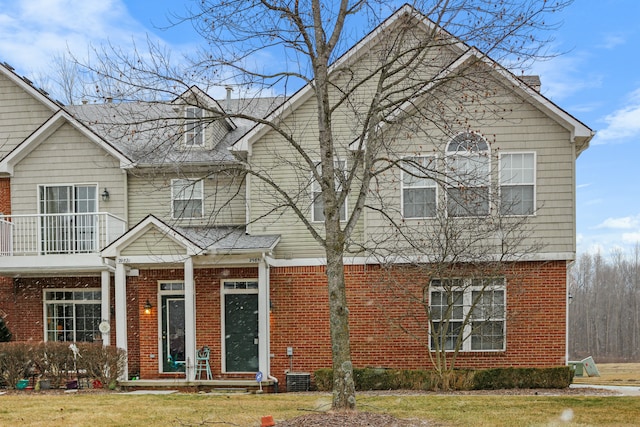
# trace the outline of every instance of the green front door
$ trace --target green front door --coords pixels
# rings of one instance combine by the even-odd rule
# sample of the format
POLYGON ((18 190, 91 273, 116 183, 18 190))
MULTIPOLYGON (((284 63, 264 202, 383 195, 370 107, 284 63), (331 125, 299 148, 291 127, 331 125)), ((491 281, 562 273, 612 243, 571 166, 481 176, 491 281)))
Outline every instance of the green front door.
POLYGON ((258 294, 230 293, 225 295, 225 372, 257 372, 259 368, 258 363, 258 294))

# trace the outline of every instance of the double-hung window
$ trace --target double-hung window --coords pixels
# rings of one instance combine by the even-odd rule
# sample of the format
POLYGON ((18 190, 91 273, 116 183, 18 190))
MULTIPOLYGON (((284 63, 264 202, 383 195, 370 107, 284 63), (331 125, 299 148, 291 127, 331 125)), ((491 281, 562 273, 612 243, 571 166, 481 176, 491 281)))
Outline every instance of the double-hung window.
POLYGON ((172 204, 172 218, 177 219, 187 219, 202 218, 204 214, 203 191, 203 181, 200 179, 173 179, 171 182, 172 204))
POLYGON ((413 157, 411 158, 405 158, 402 165, 402 206, 404 218, 423 218, 434 217, 436 214, 436 182, 429 177, 428 171, 433 169, 434 157, 413 157))
POLYGON ((184 131, 185 137, 185 146, 190 147, 200 147, 204 146, 204 130, 202 118, 203 118, 203 110, 197 107, 189 106, 185 108, 185 127, 184 131))
POLYGON ((500 157, 500 211, 502 215, 533 215, 535 211, 535 153, 502 153, 500 157))
MULTIPOLYGON (((322 196, 322 189, 320 183, 316 180, 312 178, 311 190, 312 202, 312 221, 317 222, 324 221, 324 204, 322 196)), ((346 177, 346 160, 334 160, 335 181, 336 195, 337 197, 341 197, 342 193, 342 182, 346 177)), ((346 220, 347 214, 347 203, 346 198, 340 209, 340 220, 342 221, 346 220)), ((318 175, 321 175, 321 165, 318 161, 316 165, 318 175)))
POLYGON ((58 290, 46 290, 44 294, 44 305, 46 321, 45 328, 46 341, 92 342, 103 337, 98 328, 101 321, 101 293, 99 289, 85 289, 79 290, 62 289, 58 290))
POLYGON ((472 351, 505 350, 505 296, 506 292, 503 278, 487 278, 485 279, 470 279, 432 280, 429 301, 431 321, 430 340, 430 348, 435 351, 451 351, 457 348, 461 351, 472 351))
POLYGON ((446 149, 447 201, 447 211, 449 216, 459 217, 480 216, 485 216, 489 214, 490 179, 490 158, 489 147, 485 139, 475 133, 465 132, 458 135, 449 142, 446 149))

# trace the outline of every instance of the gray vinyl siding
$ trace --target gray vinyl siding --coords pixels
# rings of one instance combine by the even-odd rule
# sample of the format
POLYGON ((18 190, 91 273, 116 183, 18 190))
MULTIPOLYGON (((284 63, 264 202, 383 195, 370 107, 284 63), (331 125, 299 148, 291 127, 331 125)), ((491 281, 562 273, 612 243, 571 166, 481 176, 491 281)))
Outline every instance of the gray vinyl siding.
MULTIPOLYGON (((540 247, 538 253, 552 257, 556 254, 575 253, 575 154, 569 131, 528 103, 501 91, 500 85, 496 85, 499 101, 504 110, 500 116, 481 124, 472 123, 471 128, 484 135, 490 144, 492 165, 491 196, 494 205, 498 204, 499 192, 498 159, 499 153, 530 152, 536 153, 536 202, 537 212, 526 220, 526 237, 519 249, 510 253, 525 252, 531 247, 540 247)), ((420 132, 412 133, 403 130, 394 135, 392 129, 388 132, 395 140, 395 144, 406 156, 421 155, 435 155, 440 162, 444 155, 444 148, 451 137, 440 134, 437 129, 425 125, 420 132), (441 142, 434 145, 434 141, 441 142)), ((401 221, 401 195, 400 172, 391 170, 382 181, 391 184, 380 190, 388 204, 385 208, 386 213, 395 212, 396 220, 401 221)), ((392 232, 386 225, 388 220, 373 213, 368 216, 367 231, 370 236, 382 240, 392 232)), ((429 221, 407 219, 407 225, 420 229, 420 221, 428 227, 429 221)), ((438 187, 439 203, 445 203, 443 188, 438 187)), ((459 131, 466 130, 462 126, 459 131)))
POLYGON ((182 255, 186 254, 186 248, 167 236, 159 230, 153 228, 137 239, 121 251, 121 256, 173 255, 182 255))
POLYGON ((151 214, 171 225, 180 226, 206 226, 241 225, 245 224, 246 213, 245 196, 245 184, 242 178, 217 175, 212 175, 204 179, 203 185, 204 197, 204 217, 200 219, 192 219, 176 220, 172 216, 171 179, 184 178, 196 179, 202 176, 197 174, 184 174, 179 176, 174 174, 163 174, 156 170, 143 174, 135 173, 129 176, 128 182, 129 194, 129 219, 132 226, 151 214))
MULTIPOLYGON (((296 258, 325 257, 324 251, 292 209, 283 207, 283 197, 270 186, 252 176, 251 183, 250 203, 251 209, 250 218, 251 222, 249 230, 251 234, 280 234, 281 238, 274 255, 280 258, 296 258)), ((279 184, 283 192, 296 200, 296 203, 307 219, 311 220, 311 189, 310 185, 311 170, 287 143, 270 132, 258 143, 253 146, 252 167, 279 184)), ((299 141, 303 141, 307 144, 306 148, 312 160, 320 160, 318 142, 314 99, 312 98, 287 119, 285 124, 296 136, 299 141)), ((337 158, 349 162, 350 154, 346 145, 353 140, 347 136, 337 143, 344 143, 337 158)), ((351 121, 341 119, 334 128, 343 135, 351 135, 351 121)), ((361 241, 363 237, 364 223, 361 217, 353 234, 354 240, 361 241)), ((355 195, 350 195, 347 201, 347 215, 351 215, 355 201, 355 195)), ((320 221, 311 224, 320 235, 324 236, 324 226, 320 221)))
MULTIPOLYGON (((513 93, 510 89, 484 73, 484 79, 477 81, 483 88, 474 93, 491 93, 487 109, 483 111, 482 122, 477 121, 478 104, 455 98, 441 119, 451 124, 459 123, 459 129, 452 129, 453 133, 471 129, 485 135, 491 146, 492 165, 491 192, 493 203, 497 203, 499 195, 498 174, 498 153, 503 152, 536 152, 536 187, 537 213, 527 219, 526 238, 519 249, 526 251, 542 242, 538 253, 548 258, 575 252, 575 155, 570 132, 544 113, 513 93), (459 109, 461 105, 466 106, 463 114, 459 109), (484 90, 490 87, 493 91, 484 90)), ((266 185, 253 178, 250 197, 251 219, 255 221, 250 228, 252 234, 266 233, 281 234, 281 239, 275 255, 281 258, 323 257, 324 252, 292 210, 277 204, 283 199, 266 185)), ((251 165, 280 184, 284 192, 297 197, 304 212, 310 218, 310 190, 306 190, 306 205, 304 187, 308 185, 309 169, 299 168, 300 160, 287 144, 271 132, 252 146, 251 165)), ((427 121, 416 120, 388 127, 384 138, 393 139, 394 153, 399 157, 421 154, 441 156, 450 136, 444 135, 440 129, 427 121)), ((317 159, 317 130, 315 112, 315 99, 311 98, 286 119, 285 124, 298 139, 308 142, 310 156, 317 159)), ((389 220, 374 211, 368 211, 362 217, 352 239, 372 245, 375 239, 392 241, 393 231, 388 225, 389 220)), ((390 171, 380 180, 381 186, 377 189, 385 201, 385 212, 401 222, 401 189, 399 172, 390 171)), ((357 115, 348 112, 344 115, 336 114, 333 128, 338 141, 353 141, 351 124, 355 122, 357 115)), ((444 85, 436 91, 435 97, 446 104, 448 87, 444 85)), ((462 92, 457 87, 450 92, 459 97, 462 92)), ((314 224, 322 236, 322 224, 314 224)), ((440 199, 445 193, 439 188, 440 199)), ((415 225, 416 220, 407 220, 415 225)))
POLYGON ((125 176, 119 166, 119 162, 100 147, 88 139, 69 124, 64 124, 52 135, 35 148, 20 162, 14 167, 14 175, 11 180, 12 214, 38 214, 38 185, 45 185, 98 184, 98 211, 110 213, 126 220, 125 211, 125 176), (103 202, 99 196, 106 187, 110 194, 109 201, 103 202))
POLYGON ((34 131, 51 116, 54 115, 52 111, 18 86, 4 75, 0 73, 0 115, 3 118, 0 121, 0 159, 8 153, 34 131))

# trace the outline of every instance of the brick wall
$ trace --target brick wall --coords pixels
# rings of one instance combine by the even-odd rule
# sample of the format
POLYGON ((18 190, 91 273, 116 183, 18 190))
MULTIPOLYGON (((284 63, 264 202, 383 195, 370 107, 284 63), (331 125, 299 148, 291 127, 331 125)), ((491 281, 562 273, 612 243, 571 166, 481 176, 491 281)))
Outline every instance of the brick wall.
POLYGON ((44 341, 44 335, 43 290, 53 288, 100 288, 100 277, 70 277, 68 278, 1 278, 0 283, 0 308, 8 314, 7 323, 13 335, 12 339, 16 341, 44 341))
MULTIPOLYGON (((419 305, 408 303, 402 292, 428 280, 423 274, 411 269, 397 269, 391 276, 374 266, 347 266, 346 273, 350 318, 351 348, 354 367, 429 368, 431 364, 427 350, 426 317, 419 305), (403 314, 410 314, 420 322, 406 320, 401 323, 416 339, 399 329, 396 322, 403 314), (388 285, 391 279, 397 286, 388 285)), ((566 262, 532 262, 513 264, 507 272, 507 300, 506 351, 468 352, 460 354, 457 361, 458 367, 557 366, 565 363, 565 320, 566 262)), ((292 366, 294 372, 310 372, 323 367, 330 367, 331 361, 326 278, 323 267, 306 267, 302 268, 271 268, 272 327, 271 332, 272 374, 284 381, 284 372, 292 366), (287 347, 293 347, 293 360, 286 356, 287 347)))
MULTIPOLYGON (((409 269, 396 269, 390 274, 375 266, 346 266, 346 276, 350 316, 352 356, 355 367, 430 368, 424 312, 419 305, 408 303, 402 292, 419 290, 416 286, 429 280, 423 272, 409 269), (402 326, 419 340, 400 330, 394 321, 407 314, 421 322, 403 320, 402 326)), ((459 367, 535 366, 562 366, 565 355, 565 320, 566 264, 562 262, 532 262, 513 264, 507 272, 507 300, 506 351, 461 353, 457 363, 459 367)), ((271 268, 271 373, 284 383, 284 371, 309 372, 331 365, 328 305, 326 277, 323 267, 291 267, 287 268, 271 268), (287 347, 293 347, 293 358, 287 357, 287 347)), ((146 379, 177 376, 175 374, 159 375, 158 342, 158 280, 183 280, 183 269, 140 270, 139 276, 127 278, 127 300, 129 372, 146 379), (154 305, 150 315, 143 314, 143 307, 147 299, 154 305)), ((0 279, 0 308, 7 316, 7 323, 16 340, 42 340, 44 331, 42 298, 44 288, 100 288, 100 277, 80 277, 76 278, 46 278, 0 279)), ((220 283, 222 279, 257 279, 257 268, 195 269, 196 297, 197 349, 207 344, 211 349, 211 367, 215 378, 222 378, 220 283)), ((112 322, 111 341, 115 344, 115 326, 112 322)), ((113 282, 110 301, 113 307, 113 282)))
POLYGON ((11 215, 11 199, 10 182, 10 178, 0 178, 0 213, 7 215, 11 215))

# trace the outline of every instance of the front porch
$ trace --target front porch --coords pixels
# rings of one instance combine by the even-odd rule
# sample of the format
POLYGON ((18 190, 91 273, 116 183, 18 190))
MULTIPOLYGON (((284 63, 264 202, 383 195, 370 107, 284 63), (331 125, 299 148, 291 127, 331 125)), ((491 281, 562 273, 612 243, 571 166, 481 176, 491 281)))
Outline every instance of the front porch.
POLYGON ((117 382, 123 391, 148 390, 177 390, 181 392, 208 392, 241 393, 259 393, 261 389, 265 393, 277 393, 285 390, 279 390, 279 383, 274 380, 264 380, 260 382, 248 379, 228 379, 206 380, 188 380, 184 379, 160 379, 146 380, 142 379, 121 381, 117 382))

